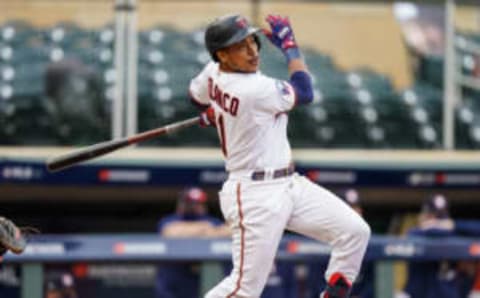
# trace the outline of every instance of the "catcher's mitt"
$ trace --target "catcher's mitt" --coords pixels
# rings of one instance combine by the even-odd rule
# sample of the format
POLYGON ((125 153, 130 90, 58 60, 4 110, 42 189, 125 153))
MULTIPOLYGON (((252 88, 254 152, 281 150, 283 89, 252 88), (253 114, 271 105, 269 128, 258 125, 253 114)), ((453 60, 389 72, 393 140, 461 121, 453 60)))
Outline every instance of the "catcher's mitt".
POLYGON ((9 250, 16 254, 19 254, 23 252, 26 246, 27 242, 24 234, 21 229, 16 226, 12 221, 4 217, 0 217, 0 256, 4 254, 9 250))

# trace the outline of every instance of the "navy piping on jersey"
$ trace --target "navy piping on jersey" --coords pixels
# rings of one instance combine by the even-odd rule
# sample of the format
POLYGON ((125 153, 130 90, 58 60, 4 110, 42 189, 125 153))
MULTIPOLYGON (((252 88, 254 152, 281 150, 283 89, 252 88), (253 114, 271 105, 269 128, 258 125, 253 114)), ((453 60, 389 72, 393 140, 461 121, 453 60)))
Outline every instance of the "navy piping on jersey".
POLYGON ((307 104, 313 102, 313 93, 312 84, 310 76, 307 72, 303 71, 295 71, 291 76, 289 81, 293 88, 295 92, 296 98, 296 104, 307 104))

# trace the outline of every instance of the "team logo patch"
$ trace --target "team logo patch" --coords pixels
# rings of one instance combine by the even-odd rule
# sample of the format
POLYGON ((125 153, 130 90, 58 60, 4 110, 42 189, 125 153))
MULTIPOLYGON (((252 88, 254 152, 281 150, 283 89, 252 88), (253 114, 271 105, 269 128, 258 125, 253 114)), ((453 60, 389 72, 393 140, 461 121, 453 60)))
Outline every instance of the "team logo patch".
POLYGON ((238 27, 243 29, 248 27, 248 23, 246 19, 242 17, 238 17, 240 18, 237 18, 236 23, 238 27))
POLYGON ((276 81, 277 89, 283 97, 288 96, 292 94, 290 88, 290 87, 287 82, 283 81, 276 81))
POLYGON ((293 92, 291 87, 290 86, 287 82, 278 80, 275 85, 276 85, 277 89, 279 94, 282 99, 283 100, 289 103, 292 101, 293 92))

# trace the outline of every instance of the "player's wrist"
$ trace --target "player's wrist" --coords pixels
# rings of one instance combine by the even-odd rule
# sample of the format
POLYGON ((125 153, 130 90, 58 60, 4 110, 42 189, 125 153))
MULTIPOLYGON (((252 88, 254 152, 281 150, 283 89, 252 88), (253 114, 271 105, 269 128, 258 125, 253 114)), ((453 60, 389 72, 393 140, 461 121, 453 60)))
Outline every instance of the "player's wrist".
POLYGON ((201 127, 216 126, 215 119, 215 113, 212 107, 207 108, 207 109, 200 113, 200 123, 199 123, 201 127))
POLYGON ((301 53, 300 49, 296 46, 294 47, 290 47, 288 48, 283 50, 283 52, 287 60, 287 64, 288 63, 292 60, 301 58, 301 53))

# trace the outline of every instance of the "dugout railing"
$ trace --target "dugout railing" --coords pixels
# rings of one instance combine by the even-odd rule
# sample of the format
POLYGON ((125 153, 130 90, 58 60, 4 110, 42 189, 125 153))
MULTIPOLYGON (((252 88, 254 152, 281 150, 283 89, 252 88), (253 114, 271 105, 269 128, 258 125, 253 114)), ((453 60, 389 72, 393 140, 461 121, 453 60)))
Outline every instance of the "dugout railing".
MULTIPOLYGON (((32 238, 25 252, 21 255, 6 254, 4 261, 8 264, 19 264, 21 268, 21 298, 42 298, 44 264, 51 263, 94 262, 127 262, 140 261, 145 262, 198 261, 202 263, 201 292, 204 293, 222 278, 223 273, 219 262, 230 260, 230 239, 167 239, 158 237, 154 234, 125 234, 121 235, 43 235, 32 238)), ((366 262, 375 262, 375 297, 392 298, 394 294, 394 275, 393 264, 394 260, 415 261, 458 260, 478 260, 480 256, 480 240, 472 238, 448 238, 438 239, 389 237, 385 236, 372 236, 365 258, 366 262)), ((327 259, 330 252, 329 246, 298 236, 287 236, 282 239, 277 256, 277 260, 296 262, 327 259)))

